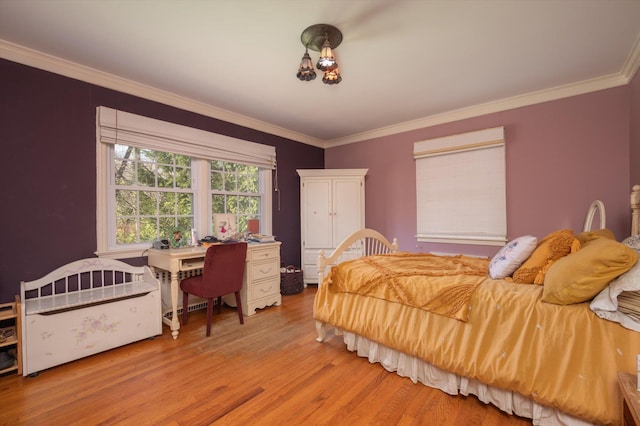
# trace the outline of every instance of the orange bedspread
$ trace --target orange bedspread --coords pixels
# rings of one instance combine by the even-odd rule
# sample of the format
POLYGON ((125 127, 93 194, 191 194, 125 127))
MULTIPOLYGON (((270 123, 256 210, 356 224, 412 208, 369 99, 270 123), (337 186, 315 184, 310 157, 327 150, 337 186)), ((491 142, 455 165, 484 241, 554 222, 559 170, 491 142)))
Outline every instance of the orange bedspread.
POLYGON ((624 328, 618 324, 598 318, 589 308, 588 303, 564 306, 541 302, 542 286, 516 284, 486 277, 470 296, 468 321, 464 322, 397 302, 389 302, 377 297, 333 291, 330 285, 320 285, 315 299, 314 319, 332 324, 411 355, 417 356, 436 366, 459 375, 475 379, 492 386, 517 392, 542 404, 554 407, 574 416, 596 423, 620 423, 620 399, 617 387, 617 371, 636 373, 636 355, 640 354, 640 334, 624 328))

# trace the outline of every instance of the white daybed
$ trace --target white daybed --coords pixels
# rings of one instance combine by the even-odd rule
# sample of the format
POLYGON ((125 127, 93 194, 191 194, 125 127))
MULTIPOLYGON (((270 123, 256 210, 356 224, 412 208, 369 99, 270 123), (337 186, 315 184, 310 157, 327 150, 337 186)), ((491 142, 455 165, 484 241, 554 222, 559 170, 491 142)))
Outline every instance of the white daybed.
MULTIPOLYGON (((347 349, 400 375, 451 394, 475 395, 483 402, 493 404, 505 412, 532 419, 535 425, 580 425, 621 422, 621 414, 616 372, 636 373, 636 355, 640 354, 640 334, 612 322, 601 319, 590 310, 588 302, 562 306, 541 301, 543 286, 517 284, 503 279, 493 280, 486 275, 472 293, 467 321, 462 321, 379 297, 348 292, 341 281, 365 281, 360 272, 367 262, 388 275, 394 271, 388 259, 399 260, 416 255, 397 252, 397 242, 391 243, 376 231, 362 230, 353 234, 329 256, 319 255, 319 286, 313 309, 320 343, 327 338, 327 326, 332 324, 343 337, 347 349), (353 259, 353 250, 366 257, 340 263, 342 255, 353 259), (325 267, 339 263, 326 274, 325 267)), ((632 201, 634 224, 631 228, 637 231, 639 186, 635 186, 632 201)), ((382 288, 381 283, 395 281, 396 277, 379 278, 368 280, 366 286, 382 288)), ((468 259, 455 259, 451 262, 465 263, 468 259)))

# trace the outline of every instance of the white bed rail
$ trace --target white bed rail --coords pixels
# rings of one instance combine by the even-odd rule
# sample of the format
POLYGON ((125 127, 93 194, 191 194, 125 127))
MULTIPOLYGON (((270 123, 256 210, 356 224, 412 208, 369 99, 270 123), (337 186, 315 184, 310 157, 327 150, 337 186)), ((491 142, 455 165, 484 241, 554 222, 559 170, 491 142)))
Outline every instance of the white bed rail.
POLYGON ((592 227, 592 223, 596 212, 599 213, 600 225, 598 229, 602 229, 606 228, 606 215, 604 203, 600 200, 593 201, 588 210, 585 220, 583 231, 591 231, 592 227))
POLYGON ((371 255, 384 254, 395 252, 399 249, 396 237, 392 243, 380 233, 372 229, 365 228, 355 232, 343 240, 333 252, 329 256, 325 256, 324 251, 321 250, 317 260, 318 272, 318 285, 322 285, 326 272, 327 266, 333 266, 343 261, 371 255))

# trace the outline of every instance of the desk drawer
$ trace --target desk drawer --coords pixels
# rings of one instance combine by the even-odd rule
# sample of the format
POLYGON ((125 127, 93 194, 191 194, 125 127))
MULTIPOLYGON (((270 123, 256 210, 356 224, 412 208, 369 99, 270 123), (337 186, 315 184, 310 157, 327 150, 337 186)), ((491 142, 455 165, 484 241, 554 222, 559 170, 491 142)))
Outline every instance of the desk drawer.
POLYGON ((248 250, 247 256, 250 261, 257 261, 273 259, 279 259, 280 255, 279 245, 275 246, 269 247, 262 248, 262 247, 254 249, 254 248, 248 250))
POLYGON ((202 269, 204 266, 204 257, 195 257, 191 258, 179 259, 179 265, 178 269, 181 271, 185 271, 198 269, 202 269))
POLYGON ((270 278, 276 278, 279 280, 280 275, 280 271, 279 258, 274 258, 270 260, 265 262, 260 262, 250 263, 249 266, 250 269, 249 274, 250 280, 253 282, 257 280, 265 279, 270 278))
POLYGON ((250 292, 252 301, 259 298, 276 294, 280 294, 280 281, 271 279, 259 282, 252 285, 250 292))

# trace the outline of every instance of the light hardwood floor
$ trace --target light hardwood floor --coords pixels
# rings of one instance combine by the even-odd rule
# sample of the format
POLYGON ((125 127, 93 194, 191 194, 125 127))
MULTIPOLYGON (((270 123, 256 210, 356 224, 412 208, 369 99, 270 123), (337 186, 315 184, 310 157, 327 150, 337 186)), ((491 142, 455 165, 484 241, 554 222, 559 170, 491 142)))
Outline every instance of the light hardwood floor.
POLYGON ((309 287, 301 294, 283 297, 283 306, 263 309, 240 325, 234 309, 224 308, 221 314, 214 314, 211 338, 205 338, 205 311, 192 312, 177 340, 173 340, 166 325, 162 336, 132 344, 41 372, 37 377, 24 378, 14 374, 0 377, 0 425, 115 424, 140 425, 405 425, 527 425, 529 421, 502 413, 492 405, 485 405, 473 397, 452 396, 400 377, 347 351, 340 338, 332 337, 325 343, 317 343, 312 313, 315 287, 309 287))

